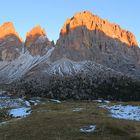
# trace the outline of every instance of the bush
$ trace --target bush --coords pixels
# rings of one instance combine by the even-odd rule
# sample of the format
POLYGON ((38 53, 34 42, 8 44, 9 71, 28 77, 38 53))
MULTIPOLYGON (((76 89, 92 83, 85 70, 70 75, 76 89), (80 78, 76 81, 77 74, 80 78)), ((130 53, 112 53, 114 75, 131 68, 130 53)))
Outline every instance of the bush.
POLYGON ((106 78, 98 77, 94 78, 94 77, 85 76, 78 74, 80 75, 61 77, 63 76, 52 76, 48 78, 46 83, 42 85, 42 81, 31 80, 29 81, 22 80, 15 85, 17 86, 13 86, 17 93, 21 93, 21 91, 25 93, 27 95, 29 94, 33 96, 44 96, 48 98, 68 99, 85 100, 89 100, 101 98, 111 100, 117 100, 128 101, 136 100, 134 101, 140 100, 140 82, 131 78, 125 76, 117 77, 112 77, 106 78))

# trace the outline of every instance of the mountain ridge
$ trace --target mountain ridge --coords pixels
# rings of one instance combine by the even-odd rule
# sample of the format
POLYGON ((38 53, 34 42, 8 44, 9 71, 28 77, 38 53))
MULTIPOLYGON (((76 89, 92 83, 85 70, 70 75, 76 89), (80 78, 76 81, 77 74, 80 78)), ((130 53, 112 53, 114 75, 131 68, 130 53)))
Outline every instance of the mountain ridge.
POLYGON ((75 14, 72 18, 68 18, 64 24, 60 32, 60 36, 67 34, 76 28, 80 26, 87 26, 85 27, 89 30, 100 30, 104 32, 107 36, 119 39, 123 42, 127 44, 131 47, 139 46, 134 35, 129 31, 123 29, 117 24, 111 23, 108 21, 103 19, 98 16, 93 14, 89 11, 85 11, 83 12, 79 12, 75 14))
MULTIPOLYGON (((0 63, 0 73, 1 83, 9 81, 12 82, 21 77, 26 77, 25 80, 26 80, 28 73, 33 73, 34 69, 38 70, 37 74, 36 78, 41 76, 45 72, 40 69, 46 69, 48 77, 51 70, 53 75, 57 75, 66 76, 62 74, 70 72, 70 76, 73 72, 75 74, 79 72, 79 67, 77 67, 79 62, 79 66, 82 62, 88 61, 96 64, 98 64, 94 66, 100 71, 107 68, 114 70, 114 76, 117 72, 136 78, 140 78, 140 50, 134 35, 130 32, 122 29, 119 25, 110 23, 93 14, 87 11, 77 13, 71 18, 66 21, 60 32, 60 36, 56 43, 56 44, 48 39, 46 32, 41 26, 36 26, 32 28, 28 33, 27 31, 26 39, 24 43, 21 40, 12 23, 4 23, 10 26, 7 27, 7 32, 15 34, 15 39, 19 41, 17 46, 17 41, 11 48, 10 55, 10 59, 2 59, 7 57, 7 52, 2 57, 0 63), (100 70, 98 66, 102 66, 100 70)), ((0 54, 3 54, 3 49, 7 48, 7 46, 2 46, 4 47, 0 47, 0 54)), ((6 38, 8 43, 11 46, 12 43, 6 38)), ((80 66, 82 70, 84 64, 80 66)), ((10 34, 10 37, 13 38, 13 35, 10 34)), ((84 69, 83 73, 84 75, 84 69)))
POLYGON ((35 26, 35 28, 34 26, 30 32, 27 32, 25 43, 25 46, 27 49, 33 56, 38 55, 43 55, 48 52, 46 50, 47 47, 51 47, 52 43, 51 45, 51 41, 49 41, 48 36, 47 38, 46 31, 42 28, 40 27, 42 26, 35 26))

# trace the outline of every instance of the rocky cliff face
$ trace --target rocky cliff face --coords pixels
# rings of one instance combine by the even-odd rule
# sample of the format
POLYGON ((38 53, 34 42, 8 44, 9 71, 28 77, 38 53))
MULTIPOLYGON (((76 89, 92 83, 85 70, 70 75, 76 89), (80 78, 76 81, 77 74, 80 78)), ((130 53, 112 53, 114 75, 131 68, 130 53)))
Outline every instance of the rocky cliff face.
POLYGON ((14 92, 20 93, 25 91, 25 94, 40 95, 40 94, 46 97, 66 99, 68 98, 79 99, 90 99, 111 97, 111 99, 115 99, 123 100, 121 98, 133 100, 131 99, 137 100, 139 96, 140 82, 139 84, 140 76, 140 50, 134 35, 130 32, 122 29, 119 25, 110 23, 87 11, 75 14, 72 18, 68 19, 61 30, 59 38, 55 46, 53 42, 50 42, 44 30, 39 26, 34 27, 27 35, 24 45, 25 51, 21 53, 22 42, 19 36, 15 30, 13 24, 8 22, 4 24, 0 27, 0 60, 7 60, 5 61, 0 61, 0 84, 11 84, 14 92))
POLYGON ((5 23, 1 26, 0 27, 0 61, 6 60, 7 61, 11 61, 17 58, 18 56, 19 58, 20 52, 21 50, 23 45, 22 40, 19 36, 15 29, 13 24, 11 22, 7 22, 5 23))
POLYGON ((134 47, 138 46, 137 42, 134 35, 130 32, 123 29, 118 25, 117 24, 113 24, 109 22, 106 20, 104 20, 99 17, 95 15, 94 15, 88 11, 83 11, 85 12, 76 13, 71 19, 67 19, 66 22, 62 28, 60 34, 61 37, 66 35, 67 34, 68 34, 74 30, 79 27, 85 27, 90 31, 100 31, 104 33, 105 33, 106 36, 113 38, 115 38, 126 44, 130 47, 134 47))
POLYGON ((60 35, 60 37, 57 42, 56 47, 52 55, 52 60, 54 61, 63 57, 67 57, 68 58, 76 61, 87 60, 91 60, 104 65, 106 66, 122 72, 133 73, 135 70, 140 59, 139 55, 140 53, 137 42, 134 35, 130 32, 122 29, 119 25, 110 23, 106 20, 104 20, 93 14, 87 11, 83 12, 81 12, 74 15, 71 19, 67 19, 66 22, 61 30, 60 35))
POLYGON ((47 47, 51 47, 52 45, 50 41, 48 39, 46 35, 46 34, 45 30, 40 27, 41 26, 38 26, 34 27, 31 31, 27 33, 26 37, 25 46, 33 56, 38 55, 44 55, 47 51, 47 47))
POLYGON ((93 76, 93 71, 95 72, 94 77, 98 77, 99 73, 97 72, 103 73, 107 77, 114 75, 117 73, 125 74, 136 78, 140 78, 140 50, 134 35, 132 33, 121 28, 119 25, 110 23, 106 20, 104 20, 97 16, 87 11, 75 14, 72 18, 68 19, 62 28, 60 34, 60 36, 56 44, 56 45, 48 39, 45 31, 39 26, 34 27, 31 31, 27 33, 26 39, 24 45, 25 51, 21 53, 21 49, 23 44, 21 40, 12 23, 7 23, 3 24, 0 28, 0 60, 6 60, 11 62, 0 61, 0 83, 12 82, 20 77, 25 75, 26 78, 29 78, 28 74, 35 80, 40 77, 40 82, 44 78, 48 79, 49 75, 59 75, 63 76, 68 75, 75 75, 79 73, 82 74, 89 74, 89 71, 86 73, 87 69, 92 69, 91 73, 93 76), (106 73, 104 69, 111 69, 114 73, 111 75, 110 71, 106 73), (86 65, 90 63, 93 65, 86 65), (33 73, 37 76, 32 75, 33 73))

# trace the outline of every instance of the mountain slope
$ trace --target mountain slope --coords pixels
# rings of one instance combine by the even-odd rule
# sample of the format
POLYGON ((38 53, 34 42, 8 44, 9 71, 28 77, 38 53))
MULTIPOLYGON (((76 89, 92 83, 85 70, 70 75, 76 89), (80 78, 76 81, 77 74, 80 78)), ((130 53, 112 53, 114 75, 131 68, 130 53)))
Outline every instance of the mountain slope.
POLYGON ((75 61, 79 61, 90 60, 103 65, 107 67, 109 67, 117 71, 120 71, 127 74, 132 75, 136 77, 140 75, 139 68, 140 68, 139 64, 140 60, 140 50, 138 47, 138 45, 134 35, 132 33, 121 28, 119 25, 110 23, 87 11, 83 12, 77 13, 70 19, 67 19, 67 20, 61 30, 59 39, 58 40, 56 44, 56 47, 53 53, 52 52, 51 60, 54 61, 58 60, 64 57, 75 61))
POLYGON ((48 62, 50 61, 49 58, 51 54, 54 49, 55 48, 52 48, 48 49, 46 54, 44 56, 40 57, 39 55, 37 56, 32 56, 27 50, 25 53, 21 53, 19 57, 13 61, 11 62, 4 61, 0 62, 0 83, 10 83, 19 78, 25 74, 29 71, 34 67, 39 64, 44 62, 48 62))

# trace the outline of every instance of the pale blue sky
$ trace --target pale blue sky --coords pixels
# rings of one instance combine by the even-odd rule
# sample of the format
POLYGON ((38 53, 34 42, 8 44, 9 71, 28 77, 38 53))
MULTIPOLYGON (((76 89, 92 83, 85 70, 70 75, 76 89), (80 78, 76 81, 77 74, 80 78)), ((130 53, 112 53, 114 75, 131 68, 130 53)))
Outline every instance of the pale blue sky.
POLYGON ((47 33, 49 38, 52 39, 57 40, 59 35, 60 30, 64 23, 67 17, 71 17, 76 12, 81 11, 88 10, 97 15, 105 19, 107 19, 111 22, 119 24, 125 29, 129 30, 134 33, 139 43, 140 43, 140 0, 0 0, 0 24, 1 24, 7 21, 12 21, 14 24, 16 28, 19 33, 23 38, 24 39, 27 31, 29 31, 32 27, 36 25, 40 25, 45 29, 47 33))

